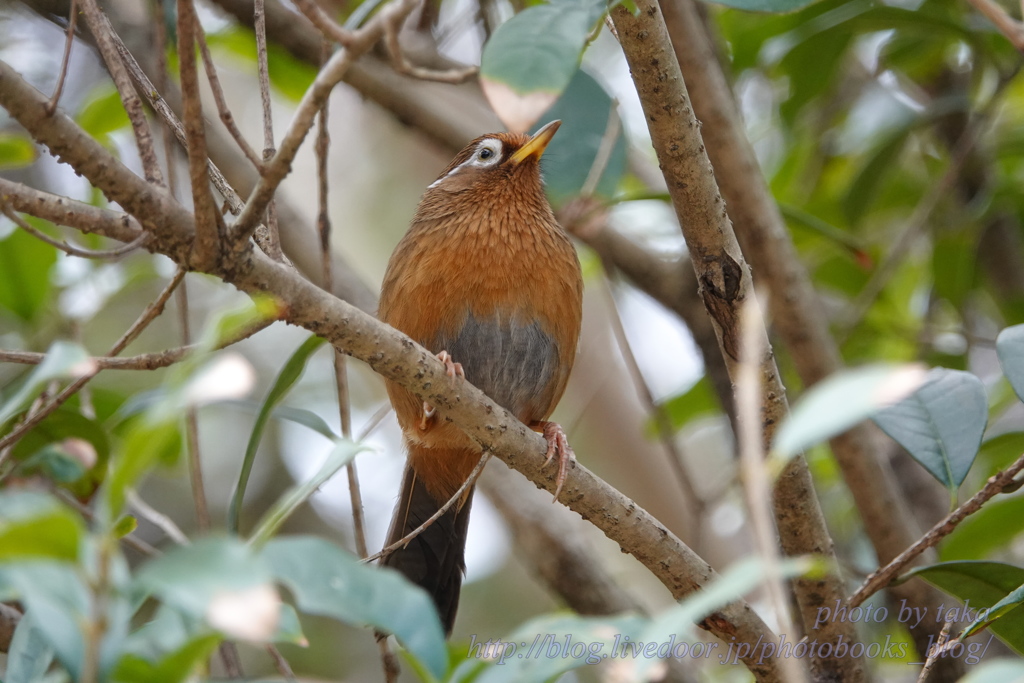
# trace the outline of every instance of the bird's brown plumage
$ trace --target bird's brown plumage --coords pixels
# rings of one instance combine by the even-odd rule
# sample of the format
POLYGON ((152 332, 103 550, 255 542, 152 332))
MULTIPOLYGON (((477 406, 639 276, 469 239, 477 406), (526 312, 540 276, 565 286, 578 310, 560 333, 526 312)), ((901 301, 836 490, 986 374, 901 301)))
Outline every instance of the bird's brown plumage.
MULTIPOLYGON (((503 133, 483 136, 470 143, 424 193, 410 228, 392 254, 382 286, 379 317, 434 352, 446 351, 463 367, 467 379, 530 426, 542 428, 564 391, 577 350, 582 310, 582 278, 575 250, 556 220, 544 194, 538 160, 553 130, 539 132, 532 143, 529 136, 503 133)), ((424 418, 424 403, 399 385, 388 381, 387 388, 408 446, 409 460, 388 543, 398 541, 440 508, 462 486, 481 456, 480 448, 450 421, 424 418)), ((471 492, 425 532, 384 560, 432 593, 447 631, 452 628, 460 586, 471 492)))

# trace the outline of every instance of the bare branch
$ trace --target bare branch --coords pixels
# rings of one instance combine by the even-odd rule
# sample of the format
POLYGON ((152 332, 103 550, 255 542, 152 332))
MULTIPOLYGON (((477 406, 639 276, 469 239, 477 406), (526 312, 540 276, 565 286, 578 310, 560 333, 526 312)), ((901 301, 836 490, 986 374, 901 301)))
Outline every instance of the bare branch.
POLYGON ((979 510, 987 501, 1016 484, 1014 477, 1024 469, 1024 453, 1011 466, 989 478, 983 488, 970 499, 931 528, 925 535, 886 565, 872 573, 868 578, 849 599, 849 606, 853 608, 861 604, 870 596, 887 585, 904 569, 924 551, 934 546, 957 527, 962 521, 979 510))
POLYGON ((198 20, 192 0, 177 0, 178 19, 177 24, 179 71, 184 104, 183 115, 186 134, 192 196, 195 214, 195 242, 193 247, 191 263, 203 270, 209 269, 214 263, 222 258, 222 251, 220 224, 221 218, 214 203, 209 187, 208 158, 194 46, 194 35, 198 20))
MULTIPOLYGON (((254 0, 254 21, 257 49, 258 80, 261 100, 264 141, 262 156, 264 163, 272 158, 275 152, 272 116, 264 5, 263 0, 254 0)), ((281 248, 278 230, 276 203, 272 197, 267 208, 265 226, 257 227, 257 243, 269 257, 282 262, 284 258, 281 248)))
POLYGON ((392 4, 381 10, 384 28, 385 42, 394 67, 399 72, 418 79, 453 84, 465 82, 474 76, 479 72, 479 68, 474 66, 441 70, 426 68, 414 65, 407 60, 399 42, 399 33, 408 13, 402 13, 399 6, 392 4))
POLYGON ((355 46, 357 42, 357 38, 355 34, 339 25, 313 0, 294 0, 294 4, 327 39, 342 46, 347 48, 355 46))
MULTIPOLYGON (((700 285, 700 291, 717 332, 723 357, 735 384, 739 373, 741 307, 753 294, 750 269, 745 262, 722 199, 660 9, 654 0, 637 0, 638 15, 619 5, 610 12, 645 113, 650 134, 700 285)), ((798 577, 792 584, 806 629, 813 628, 819 608, 843 600, 843 581, 838 572, 834 549, 805 459, 801 455, 791 461, 775 482, 773 509, 783 551, 789 556, 822 554, 832 569, 821 578, 798 577)), ((762 444, 770 445, 776 428, 788 412, 785 393, 763 322, 757 331, 757 346, 765 351, 758 360, 761 388, 759 421, 762 444)), ((812 658, 810 668, 850 682, 865 680, 863 659, 832 656, 812 658)), ((857 636, 853 624, 836 621, 824 625, 817 634, 819 641, 836 642, 840 638, 853 643, 857 636)))
POLYGON ((156 155, 152 134, 139 98, 132 85, 129 76, 116 48, 115 33, 109 22, 98 6, 95 0, 80 0, 83 13, 90 30, 96 40, 97 46, 118 91, 123 105, 131 123, 147 181, 160 186, 164 186, 164 181, 156 155))
POLYGON ((77 0, 70 0, 70 7, 68 25, 66 29, 66 37, 65 46, 60 69, 55 88, 47 107, 47 114, 50 115, 55 111, 61 97, 67 75, 71 52, 75 37, 78 10, 77 5, 77 0))
POLYGON ((40 240, 72 256, 95 259, 118 258, 143 246, 150 237, 144 233, 128 244, 108 250, 89 250, 71 245, 64 241, 55 239, 36 229, 21 218, 14 212, 1 195, 0 198, 0 211, 20 228, 40 240))
POLYGON ((995 26, 1019 52, 1024 52, 1024 23, 1013 19, 1002 6, 992 0, 967 0, 973 7, 992 22, 995 26))
MULTIPOLYGON (((555 471, 544 467, 547 444, 542 436, 534 432, 468 382, 450 385, 444 365, 432 353, 364 312, 322 290, 290 268, 274 262, 258 251, 250 251, 247 258, 230 268, 220 267, 211 273, 249 293, 273 291, 283 304, 284 319, 323 337, 348 354, 367 362, 375 372, 405 387, 420 400, 432 404, 442 418, 450 419, 476 442, 550 492, 556 488, 555 471)), ((74 122, 59 113, 48 119, 37 115, 47 100, 0 60, 0 104, 41 143, 45 144, 133 215, 141 216, 155 236, 150 248, 187 263, 190 238, 194 231, 191 215, 160 190, 144 182, 92 140, 74 122)), ((559 501, 591 521, 649 569, 678 599, 700 589, 717 576, 712 568, 648 513, 577 463, 572 463, 559 501)), ((776 637, 744 601, 735 601, 712 614, 700 625, 721 637, 747 643, 776 637)), ((781 681, 775 660, 760 661, 754 655, 742 659, 759 681, 781 681)))
POLYGON ((223 92, 213 59, 206 40, 205 32, 198 21, 194 23, 195 29, 195 37, 198 42, 206 74, 221 120, 241 151, 253 164, 258 169, 262 169, 262 162, 240 131, 228 106, 223 92))

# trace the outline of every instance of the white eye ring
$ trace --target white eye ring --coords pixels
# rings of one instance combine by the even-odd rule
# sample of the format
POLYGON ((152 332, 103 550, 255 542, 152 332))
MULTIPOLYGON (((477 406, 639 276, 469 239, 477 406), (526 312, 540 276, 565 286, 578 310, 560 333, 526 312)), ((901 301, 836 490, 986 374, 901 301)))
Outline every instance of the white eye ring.
POLYGON ((499 139, 489 138, 480 142, 475 153, 467 165, 482 167, 490 167, 495 165, 502 159, 503 144, 499 139))

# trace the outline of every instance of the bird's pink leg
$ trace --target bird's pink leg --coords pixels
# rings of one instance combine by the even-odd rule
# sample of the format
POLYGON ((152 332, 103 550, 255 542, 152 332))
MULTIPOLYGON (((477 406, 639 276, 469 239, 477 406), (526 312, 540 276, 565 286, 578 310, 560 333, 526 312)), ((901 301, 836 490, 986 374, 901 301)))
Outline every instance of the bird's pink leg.
MULTIPOLYGON (((445 349, 437 354, 438 359, 445 364, 447 376, 454 379, 457 376, 464 379, 465 375, 463 368, 461 364, 453 361, 451 356, 445 349)), ((429 420, 434 416, 435 412, 434 408, 424 401, 423 406, 423 416, 419 427, 421 431, 426 431, 429 426, 429 420)))
POLYGON ((574 451, 569 445, 565 431, 558 423, 547 421, 539 421, 531 424, 531 428, 541 431, 547 443, 547 447, 545 465, 549 464, 557 454, 558 460, 558 471, 556 477, 556 488, 554 494, 554 500, 558 499, 566 478, 569 464, 575 457, 574 451))

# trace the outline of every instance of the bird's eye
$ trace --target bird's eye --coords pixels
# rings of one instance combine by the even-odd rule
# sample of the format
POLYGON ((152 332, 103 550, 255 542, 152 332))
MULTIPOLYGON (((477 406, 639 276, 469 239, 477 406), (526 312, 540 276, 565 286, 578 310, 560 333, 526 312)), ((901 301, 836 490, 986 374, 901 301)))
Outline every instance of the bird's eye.
POLYGON ((482 160, 486 160, 492 158, 495 152, 489 148, 482 148, 478 153, 478 158, 482 160))

